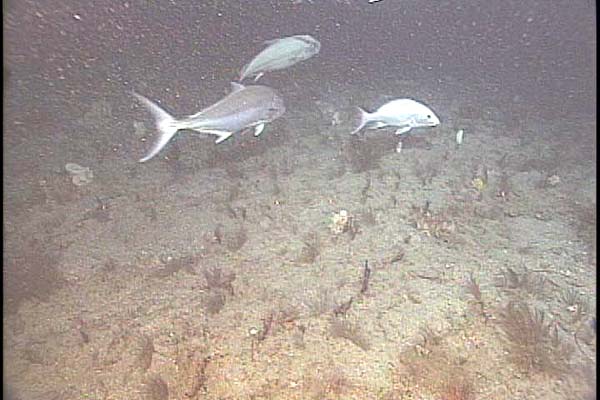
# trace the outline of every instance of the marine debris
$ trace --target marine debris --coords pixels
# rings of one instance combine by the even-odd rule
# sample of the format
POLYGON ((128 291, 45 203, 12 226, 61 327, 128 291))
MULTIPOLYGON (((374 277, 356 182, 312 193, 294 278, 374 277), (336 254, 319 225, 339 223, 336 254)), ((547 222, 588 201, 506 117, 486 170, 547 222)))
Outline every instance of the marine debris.
POLYGON ((456 142, 457 146, 459 146, 463 144, 464 136, 464 131, 463 129, 459 129, 456 133, 456 142))

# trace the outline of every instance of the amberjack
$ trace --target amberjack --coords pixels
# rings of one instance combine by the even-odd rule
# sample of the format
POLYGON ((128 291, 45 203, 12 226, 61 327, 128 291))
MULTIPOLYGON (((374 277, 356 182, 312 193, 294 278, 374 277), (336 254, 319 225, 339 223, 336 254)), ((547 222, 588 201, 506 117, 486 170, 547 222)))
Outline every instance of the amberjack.
POLYGON ((250 128, 254 128, 254 136, 258 136, 264 129, 265 124, 273 121, 285 113, 285 107, 282 98, 270 87, 259 85, 245 86, 238 83, 232 82, 232 92, 219 101, 197 113, 183 118, 175 118, 155 103, 140 94, 133 92, 134 96, 151 111, 155 119, 155 125, 160 135, 147 155, 140 159, 139 162, 145 162, 156 156, 179 130, 192 130, 196 132, 217 135, 216 144, 221 143, 235 133, 244 131, 250 128))
POLYGON ((321 45, 318 40, 309 35, 297 35, 266 41, 267 47, 263 50, 241 69, 239 80, 240 82, 249 77, 255 76, 254 81, 257 81, 265 72, 283 69, 310 58, 319 53, 321 45))

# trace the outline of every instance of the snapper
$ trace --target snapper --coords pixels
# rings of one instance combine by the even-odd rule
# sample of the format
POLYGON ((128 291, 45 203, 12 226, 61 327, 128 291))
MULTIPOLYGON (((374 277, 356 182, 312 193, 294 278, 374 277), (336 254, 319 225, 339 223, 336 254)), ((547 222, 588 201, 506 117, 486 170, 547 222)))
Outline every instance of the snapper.
POLYGON ((393 100, 383 105, 375 111, 370 113, 357 106, 360 114, 359 122, 351 134, 355 134, 364 129, 376 129, 389 126, 398 128, 395 132, 396 135, 407 133, 413 128, 428 127, 434 127, 440 124, 440 120, 430 108, 423 104, 415 100, 407 98, 393 100))

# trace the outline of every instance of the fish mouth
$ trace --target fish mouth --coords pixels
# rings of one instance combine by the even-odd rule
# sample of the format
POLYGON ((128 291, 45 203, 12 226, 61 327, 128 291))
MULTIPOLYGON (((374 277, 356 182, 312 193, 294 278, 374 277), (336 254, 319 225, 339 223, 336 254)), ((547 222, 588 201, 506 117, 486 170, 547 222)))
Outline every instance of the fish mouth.
POLYGON ((440 125, 440 121, 438 120, 425 120, 421 121, 418 121, 417 124, 420 127, 435 127, 440 125))
POLYGON ((278 118, 283 115, 286 111, 286 108, 284 102, 282 98, 278 96, 275 96, 273 100, 271 105, 268 110, 269 114, 272 119, 273 120, 278 118))
POLYGON ((441 124, 441 121, 435 116, 434 116, 431 118, 432 119, 427 121, 429 127, 435 127, 441 124))
POLYGON ((280 108, 273 108, 269 109, 268 118, 269 121, 273 121, 277 119, 282 116, 285 112, 286 111, 284 107, 280 108))

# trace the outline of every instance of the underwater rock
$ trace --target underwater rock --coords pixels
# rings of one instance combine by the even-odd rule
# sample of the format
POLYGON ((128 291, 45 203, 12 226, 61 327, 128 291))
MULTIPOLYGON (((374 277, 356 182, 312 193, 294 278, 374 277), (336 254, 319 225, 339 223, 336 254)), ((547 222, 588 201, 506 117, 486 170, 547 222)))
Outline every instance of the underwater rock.
POLYGON ((89 167, 84 167, 74 163, 67 163, 65 166, 65 170, 70 174, 72 179, 72 183, 77 186, 82 186, 92 182, 93 178, 93 173, 89 167))

